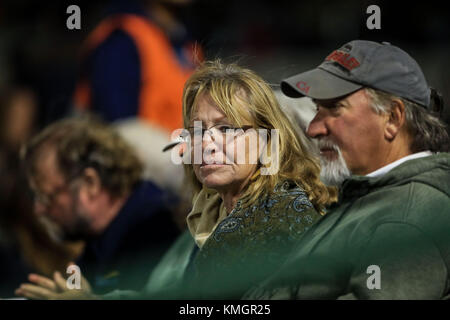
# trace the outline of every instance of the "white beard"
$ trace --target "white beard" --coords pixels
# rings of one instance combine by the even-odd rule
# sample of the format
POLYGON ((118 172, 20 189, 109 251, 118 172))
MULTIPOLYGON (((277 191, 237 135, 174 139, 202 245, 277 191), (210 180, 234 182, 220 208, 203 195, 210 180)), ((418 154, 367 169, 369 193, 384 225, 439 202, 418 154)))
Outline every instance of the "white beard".
POLYGON ((350 177, 351 173, 346 164, 339 147, 329 140, 326 140, 326 138, 323 138, 318 141, 319 148, 327 147, 328 148, 332 148, 337 151, 338 155, 337 159, 330 160, 323 156, 320 156, 321 172, 320 177, 323 183, 329 186, 335 186, 339 187, 345 179, 350 177))

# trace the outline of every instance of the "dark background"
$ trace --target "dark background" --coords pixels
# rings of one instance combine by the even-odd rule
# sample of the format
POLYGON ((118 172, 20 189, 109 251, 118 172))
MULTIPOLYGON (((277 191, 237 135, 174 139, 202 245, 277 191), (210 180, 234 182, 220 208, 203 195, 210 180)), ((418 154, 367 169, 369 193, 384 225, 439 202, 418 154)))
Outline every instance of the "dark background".
MULTIPOLYGON (((363 39, 389 42, 400 47, 412 55, 422 67, 430 85, 442 92, 446 101, 450 101, 449 55, 450 51, 450 15, 443 1, 402 2, 398 1, 358 1, 228 0, 197 0, 189 7, 176 11, 193 35, 203 46, 206 58, 222 57, 228 61, 237 59, 244 65, 254 69, 272 84, 277 85, 282 78, 310 69, 319 64, 326 55, 343 44, 354 39, 363 39), (367 15, 366 10, 370 4, 377 4, 381 9, 381 30, 368 30, 366 26, 367 15)), ((77 53, 83 40, 105 13, 105 9, 110 1, 48 1, 2 0, 0 4, 0 105, 3 93, 14 87, 27 87, 35 92, 38 100, 40 126, 63 116, 67 111, 77 74, 77 53), (71 4, 77 4, 81 9, 81 30, 70 30, 66 29, 67 7, 71 4)), ((448 105, 444 115, 448 121, 450 113, 448 105)))

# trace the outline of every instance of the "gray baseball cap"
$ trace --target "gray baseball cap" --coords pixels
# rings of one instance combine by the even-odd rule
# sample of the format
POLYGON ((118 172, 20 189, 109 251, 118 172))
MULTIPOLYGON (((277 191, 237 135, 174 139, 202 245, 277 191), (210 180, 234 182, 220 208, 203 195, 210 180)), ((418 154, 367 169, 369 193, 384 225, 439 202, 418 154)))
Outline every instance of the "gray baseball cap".
POLYGON ((430 90, 420 67, 414 59, 401 49, 386 42, 380 43, 362 40, 354 40, 344 45, 327 56, 323 62, 315 69, 298 74, 283 80, 281 84, 281 89, 284 94, 290 97, 298 97, 307 96, 314 99, 334 99, 354 92, 364 87, 368 87, 384 91, 406 99, 428 108, 430 104, 430 90))

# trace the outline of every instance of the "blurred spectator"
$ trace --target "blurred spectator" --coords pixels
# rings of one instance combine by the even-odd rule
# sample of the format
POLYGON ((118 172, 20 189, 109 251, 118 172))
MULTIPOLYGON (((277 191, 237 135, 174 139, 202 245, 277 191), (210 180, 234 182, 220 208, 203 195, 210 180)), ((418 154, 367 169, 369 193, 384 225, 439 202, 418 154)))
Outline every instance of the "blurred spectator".
POLYGON ((168 201, 176 202, 174 198, 164 192, 150 182, 141 180, 142 165, 130 147, 110 128, 100 123, 83 119, 67 119, 54 123, 31 140, 24 150, 23 157, 31 187, 36 195, 36 207, 38 212, 46 216, 59 225, 66 239, 86 241, 85 249, 77 263, 97 292, 109 291, 113 288, 139 289, 142 282, 162 254, 179 232, 172 220, 168 201))
POLYGON ((79 253, 81 243, 72 242, 68 243, 56 241, 50 235, 48 230, 33 213, 33 205, 27 189, 26 181, 21 174, 17 154, 9 153, 0 153, 0 174, 2 178, 0 186, 0 297, 10 297, 14 295, 14 290, 21 282, 25 281, 28 272, 36 272, 49 276, 56 270, 64 272, 67 263, 75 258, 79 253))
POLYGON ((82 58, 81 75, 74 97, 75 107, 82 111, 88 109, 98 114, 107 122, 138 116, 170 132, 181 127, 181 100, 184 83, 189 76, 197 58, 193 42, 189 38, 186 28, 179 22, 171 9, 175 5, 184 5, 192 1, 160 0, 146 0, 144 1, 115 1, 107 16, 89 35, 82 49, 82 58))
MULTIPOLYGON (((145 166, 144 173, 146 178, 157 184, 161 188, 168 189, 180 196, 186 193, 182 189, 183 171, 181 166, 175 166, 161 150, 163 146, 170 142, 170 133, 182 126, 181 105, 183 87, 195 64, 197 59, 201 59, 201 53, 194 45, 186 28, 177 18, 176 9, 190 4, 190 0, 143 0, 139 1, 114 1, 109 8, 107 15, 89 35, 82 48, 82 61, 80 78, 74 96, 75 109, 94 112, 108 122, 115 121, 120 133, 133 147, 145 166)), ((180 220, 185 220, 183 215, 180 220)))
POLYGON ((0 173, 2 177, 0 185, 0 297, 11 297, 19 284, 25 280, 28 272, 36 272, 49 276, 56 270, 65 273, 67 263, 75 258, 79 254, 83 244, 79 242, 63 242, 57 241, 50 235, 49 231, 33 213, 33 204, 27 190, 26 182, 19 168, 19 159, 15 153, 0 153, 0 173))
POLYGON ((7 91, 2 100, 0 123, 0 174, 1 178, 0 184, 0 297, 11 297, 16 287, 25 280, 28 272, 38 272, 50 276, 54 270, 63 271, 67 263, 75 257, 79 252, 80 243, 63 243, 51 236, 51 230, 37 217, 33 213, 33 202, 27 191, 27 184, 21 170, 18 152, 22 143, 27 140, 34 130, 36 105, 34 93, 29 89, 23 88, 12 88, 7 91))
POLYGON ((112 125, 117 131, 134 149, 137 155, 144 164, 143 174, 143 178, 151 181, 161 188, 178 196, 180 200, 179 204, 173 213, 175 222, 180 229, 184 229, 186 225, 185 217, 190 210, 191 204, 190 193, 184 181, 184 172, 182 166, 173 164, 170 153, 163 153, 161 150, 170 143, 170 138, 165 131, 142 120, 131 118, 120 122, 116 122, 112 125))

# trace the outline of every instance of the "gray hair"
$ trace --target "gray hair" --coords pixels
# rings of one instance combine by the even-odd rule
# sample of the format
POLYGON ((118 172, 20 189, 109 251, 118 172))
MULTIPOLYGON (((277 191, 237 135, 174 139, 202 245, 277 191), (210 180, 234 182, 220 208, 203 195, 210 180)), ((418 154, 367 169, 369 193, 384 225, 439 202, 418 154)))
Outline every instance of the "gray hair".
POLYGON ((406 99, 378 90, 370 88, 365 88, 365 90, 371 100, 371 106, 377 114, 386 114, 390 112, 392 99, 399 99, 405 104, 405 111, 406 127, 412 139, 411 150, 414 153, 428 150, 434 152, 450 152, 450 139, 446 128, 446 124, 439 119, 436 115, 428 111, 423 107, 406 99))

